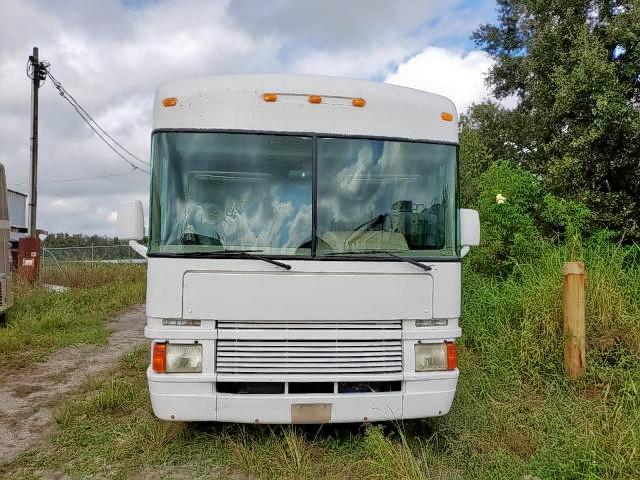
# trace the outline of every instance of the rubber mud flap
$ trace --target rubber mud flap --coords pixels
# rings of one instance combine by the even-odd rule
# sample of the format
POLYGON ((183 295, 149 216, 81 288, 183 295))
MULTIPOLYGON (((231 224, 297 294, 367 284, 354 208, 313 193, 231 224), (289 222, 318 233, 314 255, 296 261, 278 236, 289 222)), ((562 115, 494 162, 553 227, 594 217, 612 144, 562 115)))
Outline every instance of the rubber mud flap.
POLYGON ((305 404, 291 404, 291 422, 294 424, 316 424, 329 423, 331 422, 332 408, 332 404, 328 403, 309 403, 305 404))

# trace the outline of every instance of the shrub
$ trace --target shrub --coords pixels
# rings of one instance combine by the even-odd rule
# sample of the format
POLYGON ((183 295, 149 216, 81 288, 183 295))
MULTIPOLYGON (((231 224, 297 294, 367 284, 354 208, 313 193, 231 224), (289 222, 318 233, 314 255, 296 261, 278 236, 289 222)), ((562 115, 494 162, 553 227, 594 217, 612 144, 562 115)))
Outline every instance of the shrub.
POLYGON ((478 179, 478 197, 476 205, 479 211, 482 225, 481 246, 471 255, 471 262, 477 270, 483 273, 503 276, 510 273, 515 265, 538 256, 543 248, 546 240, 558 242, 569 238, 573 249, 590 227, 591 213, 588 208, 578 202, 561 198, 551 194, 545 194, 537 177, 521 168, 512 166, 506 162, 495 162, 478 179))
POLYGON ((542 195, 539 183, 533 175, 519 168, 515 168, 504 162, 496 162, 480 177, 479 186, 478 206, 482 227, 482 242, 480 248, 476 249, 472 256, 472 263, 478 271, 491 274, 504 274, 510 271, 516 259, 536 250, 541 238, 541 234, 534 220, 541 208, 542 195))

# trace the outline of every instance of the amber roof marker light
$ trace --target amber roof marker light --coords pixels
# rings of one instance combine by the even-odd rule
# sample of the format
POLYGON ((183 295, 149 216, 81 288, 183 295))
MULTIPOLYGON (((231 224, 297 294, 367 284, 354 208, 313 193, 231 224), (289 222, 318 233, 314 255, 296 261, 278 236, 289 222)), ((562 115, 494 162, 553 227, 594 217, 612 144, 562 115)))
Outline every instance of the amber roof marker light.
POLYGON ((173 97, 167 97, 162 100, 162 103, 164 107, 172 107, 177 105, 177 98, 173 97))
POLYGON ((315 104, 319 104, 322 103, 322 97, 318 95, 309 95, 308 98, 309 103, 315 104))
POLYGON ((264 93, 262 97, 265 102, 276 102, 278 97, 277 94, 273 93, 264 93))
POLYGON ((449 112, 442 112, 440 115, 441 119, 445 121, 452 121, 453 119, 453 114, 452 114, 449 112))
POLYGON ((364 107, 366 104, 366 102, 364 98, 356 98, 352 99, 352 105, 356 107, 364 107))

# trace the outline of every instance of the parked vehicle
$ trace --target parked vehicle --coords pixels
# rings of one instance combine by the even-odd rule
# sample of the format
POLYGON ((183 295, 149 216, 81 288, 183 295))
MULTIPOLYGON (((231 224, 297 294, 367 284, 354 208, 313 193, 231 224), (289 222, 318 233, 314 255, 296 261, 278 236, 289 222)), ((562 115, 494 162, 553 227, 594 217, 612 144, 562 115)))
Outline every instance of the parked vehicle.
MULTIPOLYGON (((158 417, 169 420, 268 423, 360 422, 439 416, 449 412, 459 376, 455 341, 460 335, 461 258, 480 240, 478 212, 458 208, 458 119, 454 104, 445 97, 412 89, 372 82, 319 76, 245 75, 201 78, 165 83, 155 95, 152 141, 152 172, 149 233, 146 337, 152 341, 151 364, 147 372, 153 410, 158 417)), ((122 204, 119 217, 119 238, 138 240, 143 237, 142 203, 122 204)))
POLYGON ((0 164, 0 326, 6 323, 7 310, 13 305, 13 298, 11 286, 11 252, 10 237, 11 231, 9 218, 8 197, 4 165, 0 164))

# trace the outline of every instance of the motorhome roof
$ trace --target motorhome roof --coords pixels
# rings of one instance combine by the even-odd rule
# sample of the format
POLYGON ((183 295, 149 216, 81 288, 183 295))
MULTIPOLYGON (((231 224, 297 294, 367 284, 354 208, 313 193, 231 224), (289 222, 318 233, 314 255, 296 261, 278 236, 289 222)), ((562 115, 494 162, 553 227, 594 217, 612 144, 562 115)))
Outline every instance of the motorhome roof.
POLYGON ((458 143, 456 106, 448 98, 428 92, 376 82, 324 76, 300 75, 223 75, 166 82, 157 90, 154 105, 154 129, 196 129, 289 132, 388 137, 458 143), (352 100, 363 98, 365 103, 364 107, 354 106, 352 100), (175 105, 165 106, 162 100, 175 97, 175 105), (264 94, 276 94, 276 101, 265 101, 264 94), (320 96, 320 103, 310 103, 309 96, 320 96))

